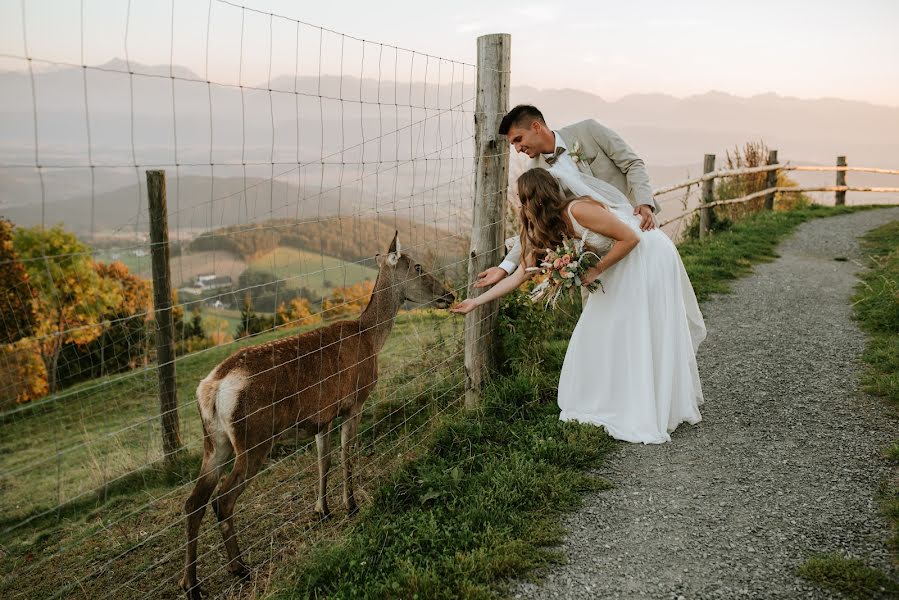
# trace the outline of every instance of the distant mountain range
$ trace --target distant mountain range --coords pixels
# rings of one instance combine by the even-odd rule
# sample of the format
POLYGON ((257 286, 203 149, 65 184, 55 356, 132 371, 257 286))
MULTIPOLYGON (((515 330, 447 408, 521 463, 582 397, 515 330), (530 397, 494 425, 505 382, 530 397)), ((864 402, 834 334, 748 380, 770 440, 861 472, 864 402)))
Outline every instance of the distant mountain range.
POLYGON ((879 165, 899 165, 899 108, 838 99, 807 100, 768 94, 745 98, 719 92, 711 92, 681 99, 662 94, 642 94, 626 96, 614 102, 607 102, 598 96, 576 90, 542 90, 524 86, 511 88, 512 103, 528 102, 538 105, 551 123, 561 125, 587 118, 595 118, 619 132, 643 156, 647 163, 655 165, 676 165, 701 162, 704 153, 719 153, 749 140, 762 139, 785 159, 832 164, 838 154, 846 154, 854 164, 879 165))
MULTIPOLYGON (((202 77, 183 67, 160 66, 129 65, 117 59, 95 69, 57 68, 35 72, 34 100, 28 73, 0 71, 4 99, 0 112, 0 213, 26 225, 45 219, 81 228, 116 229, 140 223, 137 182, 144 175, 132 165, 180 166, 181 186, 178 198, 182 227, 224 226, 314 209, 322 214, 371 211, 402 198, 417 198, 423 217, 407 213, 408 218, 458 218, 469 192, 473 134, 473 81, 445 81, 440 85, 331 76, 305 77, 279 76, 270 82, 236 85, 208 85, 202 77), (251 195, 216 205, 221 192, 238 193, 245 180, 255 187, 251 195), (297 161, 309 165, 299 174, 277 176, 274 188, 263 183, 274 174, 295 172, 297 161), (353 198, 349 203, 329 190, 343 181, 353 198), (33 168, 36 153, 44 169, 42 183, 33 168), (281 195, 283 207, 273 211, 272 197, 281 195), (444 209, 428 212, 425 199, 444 209), (210 182, 210 161, 215 167, 215 189, 210 182), (109 167, 88 170, 89 161, 109 167), (37 113, 37 150, 35 146, 34 109, 37 113)), ((579 90, 545 90, 527 86, 512 86, 511 103, 533 103, 542 109, 550 125, 558 127, 586 118, 594 118, 619 132, 644 158, 655 186, 676 182, 698 172, 704 153, 722 154, 747 141, 760 139, 779 150, 781 161, 833 164, 837 154, 846 154, 851 165, 899 167, 899 108, 838 99, 807 100, 766 94, 745 98, 714 91, 681 99, 662 94, 634 94, 612 102, 579 90)), ((853 176, 856 183, 871 179, 853 176)))

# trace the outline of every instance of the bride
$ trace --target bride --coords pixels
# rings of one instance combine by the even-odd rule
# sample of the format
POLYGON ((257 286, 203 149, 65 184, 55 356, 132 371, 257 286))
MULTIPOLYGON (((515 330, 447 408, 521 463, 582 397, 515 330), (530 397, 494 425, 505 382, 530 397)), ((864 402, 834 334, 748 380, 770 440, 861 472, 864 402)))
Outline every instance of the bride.
POLYGON ((694 424, 702 419, 698 408, 704 401, 694 353, 707 332, 690 282, 674 243, 659 229, 640 231, 640 218, 633 215, 625 198, 602 198, 596 192, 562 179, 569 189, 590 193, 572 199, 548 170, 534 167, 517 179, 520 202, 522 262, 514 273, 480 296, 463 301, 451 310, 463 314, 517 289, 531 276, 524 268, 536 265, 541 254, 562 244, 562 236, 583 238, 586 247, 603 257, 587 274, 584 285, 600 278, 605 291, 590 292, 569 343, 560 376, 558 396, 561 418, 603 426, 612 437, 630 442, 659 443, 670 441, 669 433, 684 421, 694 424))

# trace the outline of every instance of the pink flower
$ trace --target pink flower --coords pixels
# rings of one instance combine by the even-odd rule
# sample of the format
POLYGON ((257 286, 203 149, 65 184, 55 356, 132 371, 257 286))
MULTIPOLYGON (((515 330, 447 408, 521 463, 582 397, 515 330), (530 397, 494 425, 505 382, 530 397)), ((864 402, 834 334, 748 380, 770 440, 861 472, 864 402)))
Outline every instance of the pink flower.
POLYGON ((569 279, 574 277, 576 275, 572 272, 567 270, 562 270, 560 275, 564 278, 568 278, 569 279))
POLYGON ((564 264, 568 264, 567 263, 563 263, 563 259, 557 258, 556 258, 553 263, 553 269, 557 269, 561 268, 564 264))
POLYGON ((561 258, 562 264, 562 265, 566 265, 570 264, 571 260, 572 260, 570 255, 566 255, 561 258))

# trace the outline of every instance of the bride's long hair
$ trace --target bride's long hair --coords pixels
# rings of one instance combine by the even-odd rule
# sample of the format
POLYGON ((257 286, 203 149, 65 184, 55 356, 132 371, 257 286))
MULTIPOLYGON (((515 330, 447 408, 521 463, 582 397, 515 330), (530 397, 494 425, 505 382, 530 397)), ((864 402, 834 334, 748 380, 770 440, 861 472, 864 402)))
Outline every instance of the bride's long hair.
POLYGON ((546 169, 535 167, 522 174, 517 180, 519 199, 521 203, 520 217, 521 221, 520 239, 522 251, 522 259, 526 261, 532 256, 537 259, 544 253, 545 249, 554 248, 562 244, 563 236, 569 229, 569 225, 562 216, 572 199, 565 196, 560 184, 546 169))

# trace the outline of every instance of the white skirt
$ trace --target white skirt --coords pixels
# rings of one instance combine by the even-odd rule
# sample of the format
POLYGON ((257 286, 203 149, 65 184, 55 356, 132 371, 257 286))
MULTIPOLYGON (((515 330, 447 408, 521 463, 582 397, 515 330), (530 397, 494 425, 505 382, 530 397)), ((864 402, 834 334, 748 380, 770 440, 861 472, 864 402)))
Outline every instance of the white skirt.
MULTIPOLYGON (((607 270, 600 278, 605 289, 590 294, 571 337, 560 376, 558 399, 562 419, 602 425, 612 437, 630 442, 659 443, 670 441, 670 434, 681 422, 698 423, 702 418, 698 408, 704 401, 695 357, 697 348, 706 335, 706 328, 691 284, 675 245, 660 229, 640 233, 640 242, 627 256, 607 270)), ((631 227, 639 231, 637 220, 621 216, 631 227)))

